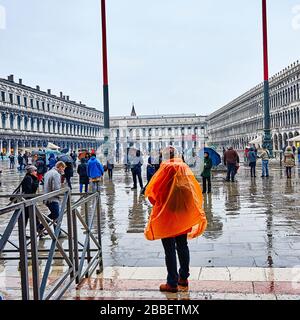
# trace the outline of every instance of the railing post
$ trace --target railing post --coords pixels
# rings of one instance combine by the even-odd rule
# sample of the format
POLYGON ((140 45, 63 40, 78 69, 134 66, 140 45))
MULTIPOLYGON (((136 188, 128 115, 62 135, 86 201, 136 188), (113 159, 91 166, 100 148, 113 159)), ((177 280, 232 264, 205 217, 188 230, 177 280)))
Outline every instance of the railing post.
POLYGON ((30 300, 29 291, 28 266, 28 256, 26 238, 25 216, 25 209, 24 205, 19 216, 18 221, 19 246, 20 262, 19 264, 21 276, 22 301, 23 300, 30 300))
POLYGON ((71 192, 68 192, 67 207, 67 218, 68 234, 68 238, 69 254, 69 258, 71 262, 72 266, 72 271, 70 274, 70 278, 72 282, 72 278, 73 279, 76 272, 76 270, 74 262, 74 258, 73 239, 72 241, 74 231, 73 228, 73 223, 72 219, 73 219, 72 215, 71 204, 71 192))
POLYGON ((80 275, 78 274, 79 270, 79 262, 78 243, 78 237, 77 224, 76 209, 73 209, 71 213, 72 214, 73 232, 73 246, 74 254, 73 258, 75 270, 76 277, 75 279, 75 283, 77 284, 79 283, 80 275))
POLYGON ((103 260, 102 251, 101 232, 101 201, 100 192, 97 192, 97 196, 96 200, 97 202, 96 206, 97 214, 97 226, 98 238, 98 242, 100 247, 99 258, 99 270, 97 270, 97 274, 102 273, 103 271, 103 260))
MULTIPOLYGON (((91 260, 90 243, 90 236, 89 219, 89 202, 85 202, 84 206, 85 216, 85 221, 88 227, 87 236, 88 241, 87 244, 87 262, 89 263, 91 260)), ((89 276, 88 272, 85 276, 87 279, 89 276)))
POLYGON ((38 255, 37 238, 37 233, 35 205, 30 205, 28 208, 29 213, 30 225, 31 248, 32 264, 32 268, 33 290, 33 299, 36 300, 41 300, 40 290, 39 269, 39 259, 38 255))

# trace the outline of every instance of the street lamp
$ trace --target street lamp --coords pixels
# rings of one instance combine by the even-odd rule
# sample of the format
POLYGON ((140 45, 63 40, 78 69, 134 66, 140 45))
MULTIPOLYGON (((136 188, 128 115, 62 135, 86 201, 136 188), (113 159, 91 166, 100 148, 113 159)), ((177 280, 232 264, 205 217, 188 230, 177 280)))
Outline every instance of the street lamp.
POLYGON ((263 41, 263 52, 264 60, 263 58, 264 66, 264 133, 263 146, 269 150, 270 156, 273 156, 273 147, 270 126, 270 117, 269 94, 269 81, 268 58, 268 42, 267 19, 267 0, 262 0, 262 7, 263 41))
MULTIPOLYGON (((103 66, 103 90, 104 112, 104 144, 108 143, 109 137, 109 130, 110 126, 109 119, 109 95, 108 74, 108 69, 107 48, 106 27, 106 11, 105 0, 101 0, 101 4, 102 36, 102 56, 103 62, 102 60, 103 66)), ((108 147, 104 147, 104 155, 107 156, 108 151, 108 147)))

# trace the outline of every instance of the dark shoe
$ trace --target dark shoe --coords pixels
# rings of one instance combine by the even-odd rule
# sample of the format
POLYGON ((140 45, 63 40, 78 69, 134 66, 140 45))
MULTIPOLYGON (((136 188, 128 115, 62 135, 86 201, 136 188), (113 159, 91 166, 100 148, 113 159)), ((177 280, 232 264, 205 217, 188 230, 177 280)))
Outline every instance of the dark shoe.
POLYGON ((261 178, 264 178, 266 176, 262 175, 261 178))
POLYGON ((48 233, 45 231, 41 231, 39 234, 39 239, 43 239, 48 236, 48 233))
POLYGON ((137 190, 137 187, 132 187, 131 190, 137 190))
POLYGON ((188 281, 189 280, 184 280, 180 278, 179 278, 178 282, 178 286, 179 286, 187 288, 189 284, 188 281))
POLYGON ((168 284, 164 284, 160 285, 160 291, 162 292, 166 292, 177 293, 178 291, 178 286, 174 287, 168 284))
POLYGON ((62 232, 60 232, 58 236, 58 239, 63 239, 68 238, 67 234, 66 234, 62 232))

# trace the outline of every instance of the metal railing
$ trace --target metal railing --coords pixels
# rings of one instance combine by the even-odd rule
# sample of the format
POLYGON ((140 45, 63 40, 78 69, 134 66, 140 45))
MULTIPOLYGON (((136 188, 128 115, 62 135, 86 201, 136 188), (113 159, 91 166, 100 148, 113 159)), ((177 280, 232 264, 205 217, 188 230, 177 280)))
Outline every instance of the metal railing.
POLYGON ((71 194, 68 187, 57 191, 42 195, 26 195, 22 194, 0 195, 1 198, 9 198, 12 202, 0 210, 0 216, 9 215, 9 222, 0 237, 0 260, 19 260, 19 265, 21 282, 22 300, 28 300, 32 299, 39 300, 60 299, 73 282, 78 284, 93 273, 98 266, 97 272, 102 272, 103 268, 101 237, 101 202, 99 193, 85 194, 71 194), (41 211, 40 206, 54 197, 61 197, 59 217, 54 221, 41 211), (47 285, 52 264, 54 259, 61 259, 67 265, 67 271, 60 276, 51 286, 47 285), (38 240, 43 228, 51 238, 49 249, 39 249, 38 240), (25 216, 29 217, 30 229, 30 238, 27 242, 25 216), (62 234, 67 237, 67 248, 64 248, 59 239, 62 234), (84 229, 84 243, 79 241, 78 233, 80 229, 84 229), (30 279, 28 265, 31 261, 32 271, 32 290, 30 290, 30 279), (13 230, 18 229, 17 244, 13 238, 13 230), (43 272, 40 266, 41 260, 47 260, 43 272), (63 218, 67 219, 66 230, 62 227, 63 218), (9 243, 14 249, 4 249, 9 243), (73 197, 80 197, 72 203, 73 197), (14 254, 13 256, 8 257, 9 254, 14 254))

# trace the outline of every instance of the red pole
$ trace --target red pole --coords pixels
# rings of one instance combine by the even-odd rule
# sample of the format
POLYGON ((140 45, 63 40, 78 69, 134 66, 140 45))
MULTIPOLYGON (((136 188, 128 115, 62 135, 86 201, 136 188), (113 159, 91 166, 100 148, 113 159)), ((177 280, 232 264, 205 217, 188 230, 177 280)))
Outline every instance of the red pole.
POLYGON ((107 48, 106 26, 106 11, 105 0, 101 0, 101 6, 102 28, 102 47, 103 69, 103 93, 104 115, 104 140, 107 141, 109 137, 109 133, 108 131, 110 127, 109 114, 109 96, 108 75, 108 69, 107 48))
POLYGON ((101 0, 101 7, 102 25, 102 45, 103 63, 103 83, 104 85, 108 85, 108 76, 107 57, 107 48, 106 29, 106 9, 105 0, 101 0))
POLYGON ((262 0, 262 13, 263 35, 263 56, 264 64, 264 135, 263 146, 269 150, 271 156, 273 156, 273 147, 270 123, 270 109, 269 78, 268 55, 268 39, 267 16, 267 0, 262 0))
POLYGON ((269 79, 268 60, 268 38, 267 19, 267 5, 266 0, 262 0, 263 21, 263 41, 264 59, 264 81, 270 80, 269 79))

